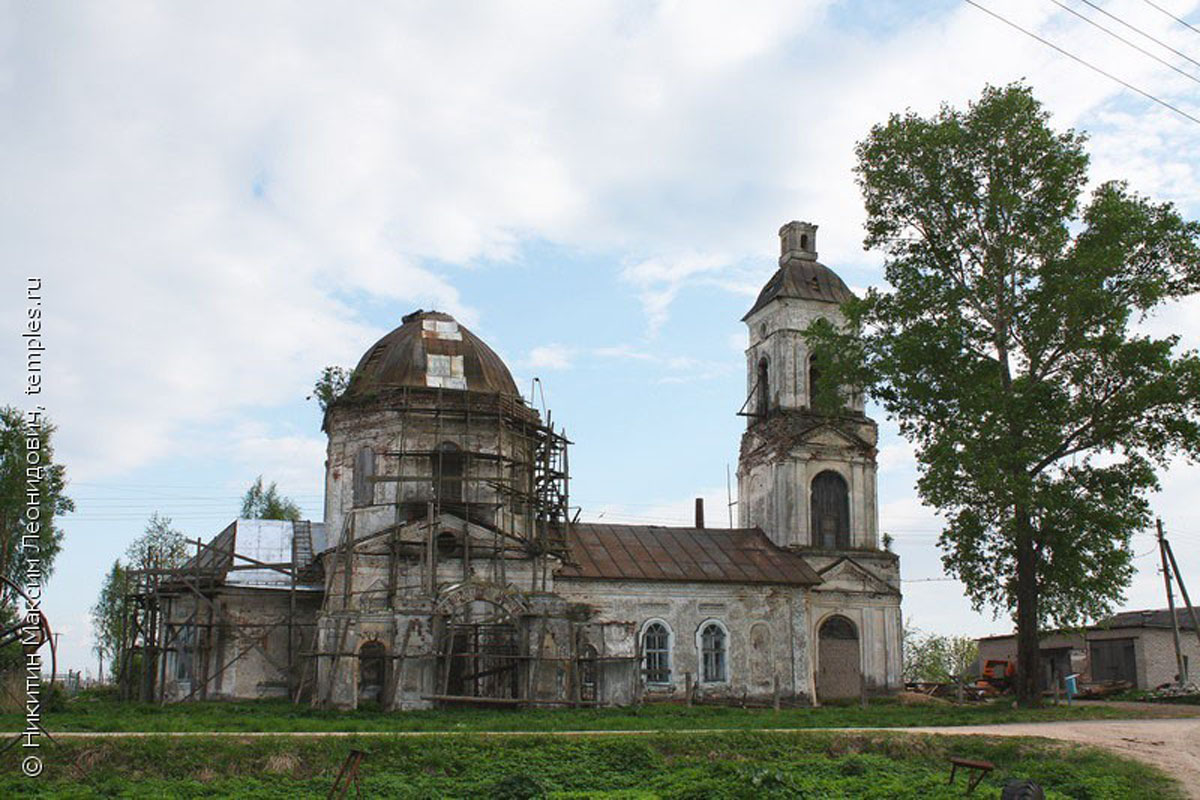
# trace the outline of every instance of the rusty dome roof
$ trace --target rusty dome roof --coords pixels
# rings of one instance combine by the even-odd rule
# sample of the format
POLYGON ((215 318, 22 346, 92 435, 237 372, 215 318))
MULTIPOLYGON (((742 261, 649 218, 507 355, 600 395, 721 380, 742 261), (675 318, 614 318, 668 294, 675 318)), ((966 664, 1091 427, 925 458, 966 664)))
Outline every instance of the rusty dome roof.
POLYGON ((419 310, 403 317, 402 324, 382 338, 363 355, 355 370, 355 376, 347 392, 348 396, 368 394, 377 390, 400 387, 443 388, 520 396, 510 372, 500 357, 485 343, 449 315, 441 312, 419 310))
POLYGON ((743 318, 744 320, 777 298, 792 298, 840 304, 852 298, 853 294, 840 277, 831 269, 815 260, 794 258, 781 265, 761 291, 753 307, 743 318))

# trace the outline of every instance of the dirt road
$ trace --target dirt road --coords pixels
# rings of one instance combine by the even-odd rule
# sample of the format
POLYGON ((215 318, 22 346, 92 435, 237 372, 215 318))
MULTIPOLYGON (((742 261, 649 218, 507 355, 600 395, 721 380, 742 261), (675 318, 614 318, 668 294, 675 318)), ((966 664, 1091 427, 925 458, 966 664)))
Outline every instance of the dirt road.
POLYGON ((1152 765, 1177 778, 1193 800, 1200 800, 1200 719, 1191 718, 1142 720, 1102 720, 1007 724, 984 726, 914 728, 900 729, 908 732, 947 735, 1036 736, 1101 747, 1152 765))

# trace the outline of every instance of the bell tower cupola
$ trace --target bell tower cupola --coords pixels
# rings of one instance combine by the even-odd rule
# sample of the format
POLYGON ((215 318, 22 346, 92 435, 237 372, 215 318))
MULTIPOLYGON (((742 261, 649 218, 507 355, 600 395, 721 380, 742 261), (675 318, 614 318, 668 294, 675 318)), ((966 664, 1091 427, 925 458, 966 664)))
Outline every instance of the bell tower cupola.
POLYGON ((813 406, 813 395, 823 373, 805 338, 806 329, 820 318, 840 327, 846 324, 840 306, 854 296, 836 272, 817 261, 816 224, 792 220, 779 229, 781 253, 777 268, 743 319, 748 328, 746 401, 742 413, 748 418, 739 460, 739 524, 761 527, 777 545, 830 550, 877 549, 875 462, 877 434, 875 423, 865 416, 862 396, 847 395, 842 409, 835 414, 818 413, 813 406))
POLYGON ((779 261, 780 267, 793 259, 816 261, 817 257, 816 244, 816 234, 818 226, 809 222, 792 221, 780 228, 779 234, 781 241, 781 255, 779 261))

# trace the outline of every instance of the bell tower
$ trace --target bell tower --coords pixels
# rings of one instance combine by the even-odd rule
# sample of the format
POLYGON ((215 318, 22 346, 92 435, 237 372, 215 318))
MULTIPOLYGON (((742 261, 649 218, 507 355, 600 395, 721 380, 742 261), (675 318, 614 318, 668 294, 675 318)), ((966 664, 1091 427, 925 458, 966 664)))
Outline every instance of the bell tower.
POLYGON ((803 332, 819 318, 840 326, 846 324, 839 305, 854 296, 835 272, 817 261, 816 238, 818 225, 792 220, 779 229, 781 252, 776 271, 764 286, 751 310, 742 319, 748 326, 747 371, 747 398, 742 412, 747 418, 747 429, 742 439, 738 470, 740 526, 759 526, 779 546, 829 551, 878 550, 876 487, 876 424, 865 415, 862 397, 850 396, 838 414, 817 413, 812 407, 813 390, 821 379, 821 365, 811 356, 803 332))

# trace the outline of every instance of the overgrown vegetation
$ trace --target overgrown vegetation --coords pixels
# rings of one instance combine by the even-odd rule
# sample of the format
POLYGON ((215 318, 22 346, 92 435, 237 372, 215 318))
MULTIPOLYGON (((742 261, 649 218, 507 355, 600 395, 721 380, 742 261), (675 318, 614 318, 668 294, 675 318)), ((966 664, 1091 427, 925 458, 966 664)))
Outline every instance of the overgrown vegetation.
MULTIPOLYGON (((369 710, 345 711, 320 710, 282 700, 223 702, 193 702, 161 706, 154 703, 120 702, 110 694, 85 693, 71 701, 64 711, 46 716, 49 731, 121 731, 172 732, 201 731, 261 732, 342 731, 349 732, 530 731, 755 729, 807 729, 837 727, 889 727, 985 724, 1083 719, 1110 719, 1157 715, 1155 707, 1138 712, 1111 706, 1083 705, 1049 707, 1042 709, 1014 709, 1010 701, 962 705, 943 704, 906 706, 889 699, 874 700, 865 710, 857 704, 780 710, 658 704, 630 708, 497 710, 485 709, 450 709, 396 713, 369 710)), ((19 730, 25 720, 16 714, 0 715, 0 730, 19 730)))
POLYGON ((929 682, 950 682, 960 677, 966 680, 978 657, 978 645, 975 639, 969 637, 925 633, 906 624, 904 631, 903 654, 903 677, 906 682, 924 681, 929 682))
POLYGON ((354 377, 355 372, 339 366, 327 366, 316 381, 312 392, 306 399, 316 399, 323 413, 345 393, 354 377))
POLYGON ((1023 739, 862 734, 732 732, 721 734, 663 734, 643 736, 393 737, 130 738, 99 740, 62 740, 47 756, 48 770, 37 782, 19 777, 18 750, 0 755, 0 794, 13 797, 112 796, 140 798, 222 796, 249 798, 325 797, 351 747, 367 751, 360 774, 363 796, 407 798, 659 798, 715 800, 749 798, 962 798, 965 784, 947 785, 949 755, 986 759, 998 765, 977 794, 995 797, 1006 779, 1032 778, 1047 788, 1047 798, 1183 797, 1175 784, 1154 769, 1095 750, 1023 739))

